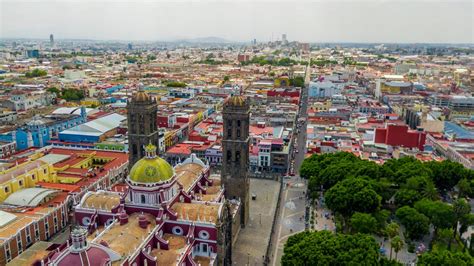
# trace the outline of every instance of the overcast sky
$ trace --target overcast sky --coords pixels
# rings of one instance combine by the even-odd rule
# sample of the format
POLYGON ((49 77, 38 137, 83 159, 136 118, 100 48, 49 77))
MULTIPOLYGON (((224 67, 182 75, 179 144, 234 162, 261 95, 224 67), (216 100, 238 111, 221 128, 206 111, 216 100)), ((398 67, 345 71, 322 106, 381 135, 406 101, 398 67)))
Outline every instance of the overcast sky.
POLYGON ((255 37, 258 41, 280 40, 282 33, 286 33, 289 41, 294 40, 310 42, 424 42, 447 43, 474 43, 474 0, 289 0, 284 1, 266 0, 221 0, 217 1, 203 0, 199 1, 169 0, 118 0, 56 0, 0 0, 0 38, 48 38, 51 32, 58 39, 145 40, 170 40, 214 36, 234 41, 249 41, 255 37))

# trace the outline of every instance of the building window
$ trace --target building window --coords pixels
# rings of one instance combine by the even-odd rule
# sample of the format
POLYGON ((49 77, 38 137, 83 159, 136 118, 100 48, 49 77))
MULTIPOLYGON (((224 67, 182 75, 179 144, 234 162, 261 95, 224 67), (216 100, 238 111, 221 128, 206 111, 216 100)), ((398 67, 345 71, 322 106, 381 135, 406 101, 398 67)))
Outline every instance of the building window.
POLYGON ((26 240, 28 246, 31 242, 31 239, 30 228, 27 228, 26 231, 26 240))
POLYGON ((239 120, 237 120, 237 127, 240 127, 241 125, 241 121, 239 120))
POLYGON ((228 150, 226 156, 226 160, 227 162, 231 162, 231 156, 232 158, 231 153, 231 152, 232 151, 228 150))
POLYGON ((240 160, 240 151, 236 151, 236 160, 239 164, 240 160))
POLYGON ((23 186, 23 180, 19 180, 18 183, 19 181, 19 186, 23 186))
POLYGON ((17 235, 17 240, 18 252, 20 255, 23 251, 22 241, 21 237, 21 233, 17 235))
POLYGON ((91 221, 90 217, 84 217, 82 220, 82 224, 86 226, 88 226, 91 222, 91 221))
POLYGON ((146 196, 145 195, 141 195, 141 203, 144 203, 142 204, 146 203, 146 196))
POLYGON ((5 193, 9 193, 9 187, 5 187, 4 189, 5 193))
POLYGON ((183 235, 183 231, 181 227, 177 226, 176 226, 172 228, 172 233, 176 235, 183 235))
POLYGON ((10 244, 9 244, 7 245, 6 245, 8 249, 6 249, 6 256, 7 262, 11 261, 11 253, 9 247, 10 249, 10 244))
POLYGON ((227 131, 227 137, 230 138, 232 137, 232 129, 229 127, 227 131))
POLYGON ((201 239, 209 239, 210 236, 208 232, 204 230, 201 230, 198 234, 201 239))
POLYGON ((237 138, 240 138, 240 129, 237 129, 237 138))
POLYGON ((35 234, 35 238, 39 240, 39 228, 38 223, 35 223, 34 226, 35 234))

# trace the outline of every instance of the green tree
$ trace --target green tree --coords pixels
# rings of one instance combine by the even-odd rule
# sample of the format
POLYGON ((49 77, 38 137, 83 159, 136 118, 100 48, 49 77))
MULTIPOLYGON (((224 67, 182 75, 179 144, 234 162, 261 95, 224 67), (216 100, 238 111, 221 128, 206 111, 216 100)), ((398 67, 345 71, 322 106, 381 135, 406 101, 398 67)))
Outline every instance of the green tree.
MULTIPOLYGON (((391 239, 391 248, 392 250, 392 247, 395 252, 395 260, 397 260, 397 256, 399 251, 403 248, 404 244, 403 240, 399 237, 401 236, 395 236, 395 237, 391 239)), ((391 259, 391 255, 390 253, 390 257, 391 259)))
POLYGON ((464 178, 460 180, 457 185, 458 191, 458 198, 461 198, 467 196, 471 196, 473 192, 471 187, 471 183, 465 178, 464 178))
POLYGON ((84 99, 84 93, 82 90, 72 89, 64 89, 61 94, 61 98, 66 100, 67 101, 78 101, 84 99))
POLYGON ((424 215, 420 213, 415 209, 408 206, 400 207, 396 212, 396 217, 400 220, 401 224, 405 226, 405 229, 408 237, 415 240, 420 239, 429 232, 429 218, 424 215))
POLYGON ((224 83, 228 82, 229 80, 230 82, 230 77, 227 75, 225 75, 223 79, 224 83))
POLYGON ((156 60, 156 56, 152 54, 151 55, 147 55, 147 60, 150 61, 156 60))
POLYGON ((305 232, 291 236, 285 245, 283 256, 280 263, 285 266, 290 265, 375 265, 379 264, 379 253, 378 246, 374 238, 368 235, 358 234, 354 235, 334 234, 325 230, 316 232, 305 232))
POLYGON ((356 212, 373 213, 379 209, 381 202, 381 197, 377 194, 368 181, 358 178, 349 178, 337 183, 337 184, 327 191, 325 197, 328 208, 335 212, 340 213, 343 217, 344 228, 347 229, 347 224, 346 219, 356 212))
POLYGON ((415 190, 403 188, 401 188, 396 192, 395 197, 395 201, 398 206, 412 206, 423 197, 422 196, 421 194, 415 190))
POLYGON ((170 82, 166 83, 166 86, 169 87, 186 87, 187 85, 186 83, 182 82, 172 81, 174 82, 170 82))
POLYGON ((453 236, 448 245, 448 250, 449 248, 450 250, 452 241, 456 236, 458 232, 458 225, 460 225, 460 230, 461 228, 463 229, 467 227, 472 221, 471 208, 469 204, 463 199, 457 199, 453 204, 454 219, 453 226, 453 236))
POLYGON ((440 162, 433 161, 431 162, 427 162, 425 165, 431 170, 432 174, 431 176, 437 188, 441 190, 451 190, 461 179, 466 178, 472 178, 471 172, 462 165, 456 162, 454 162, 447 160, 440 162))
POLYGON ((304 78, 300 76, 290 79, 290 85, 296 87, 302 87, 300 88, 304 87, 304 78))
POLYGON ((57 95, 55 96, 60 96, 60 90, 58 88, 54 87, 50 87, 45 90, 51 93, 55 93, 57 95))
POLYGON ((453 226, 454 218, 454 211, 452 206, 448 204, 444 203, 440 201, 432 201, 428 199, 423 199, 415 203, 415 209, 429 218, 431 223, 433 224, 435 230, 435 234, 437 234, 439 228, 449 228, 453 226))
POLYGON ((40 69, 35 69, 31 71, 25 73, 25 76, 29 78, 40 77, 45 76, 47 75, 47 71, 40 69))
POLYGON ((373 233, 377 227, 377 221, 372 215, 365 213, 355 212, 352 216, 350 220, 351 226, 354 231, 360 233, 367 233, 365 234, 373 233))
POLYGON ((417 265, 424 266, 440 266, 444 265, 463 266, 470 266, 474 265, 474 258, 467 253, 459 252, 452 252, 445 250, 431 250, 433 251, 426 252, 421 255, 418 260, 417 265))
MULTIPOLYGON (((392 239, 397 236, 399 235, 400 226, 395 222, 391 222, 390 225, 389 223, 385 229, 385 233, 386 232, 390 239, 392 239)), ((390 253, 390 261, 392 257, 393 246, 391 244, 390 253)))

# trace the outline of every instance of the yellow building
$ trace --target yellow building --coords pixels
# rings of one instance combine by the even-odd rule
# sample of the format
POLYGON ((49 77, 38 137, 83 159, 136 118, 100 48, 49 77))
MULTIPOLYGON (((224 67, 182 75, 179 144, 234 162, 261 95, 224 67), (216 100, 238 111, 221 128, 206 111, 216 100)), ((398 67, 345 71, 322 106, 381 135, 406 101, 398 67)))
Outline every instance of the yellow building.
POLYGON ((96 99, 85 99, 80 102, 80 105, 89 107, 93 107, 100 106, 100 101, 96 99))
POLYGON ((290 81, 288 77, 286 76, 281 76, 283 77, 276 78, 274 82, 274 86, 277 87, 286 87, 290 86, 290 81))
POLYGON ((322 102, 316 102, 311 105, 311 108, 316 111, 327 111, 331 108, 332 104, 331 101, 324 101, 322 102))
POLYGON ((26 162, 15 166, 11 168, 0 172, 0 202, 2 202, 11 194, 21 189, 35 187, 38 182, 56 182, 56 173, 54 170, 52 165, 44 161, 38 159, 26 162))

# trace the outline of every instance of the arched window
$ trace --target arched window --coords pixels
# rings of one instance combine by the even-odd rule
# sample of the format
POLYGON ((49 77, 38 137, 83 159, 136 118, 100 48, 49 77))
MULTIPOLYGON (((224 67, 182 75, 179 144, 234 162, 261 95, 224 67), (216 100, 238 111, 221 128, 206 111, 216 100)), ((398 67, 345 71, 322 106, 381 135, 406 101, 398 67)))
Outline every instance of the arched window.
POLYGON ((146 203, 146 196, 142 194, 141 197, 141 203, 146 203))

